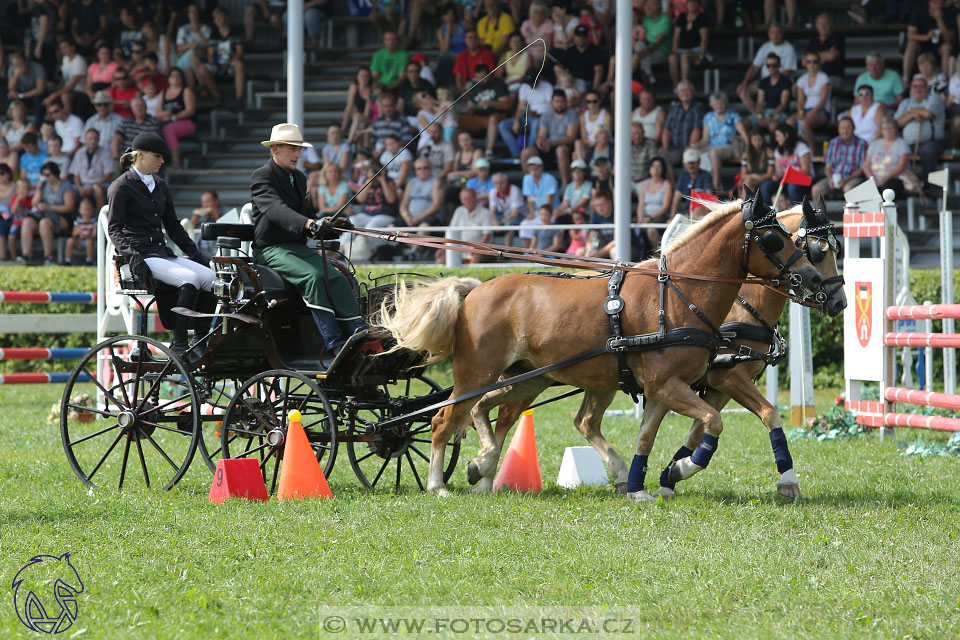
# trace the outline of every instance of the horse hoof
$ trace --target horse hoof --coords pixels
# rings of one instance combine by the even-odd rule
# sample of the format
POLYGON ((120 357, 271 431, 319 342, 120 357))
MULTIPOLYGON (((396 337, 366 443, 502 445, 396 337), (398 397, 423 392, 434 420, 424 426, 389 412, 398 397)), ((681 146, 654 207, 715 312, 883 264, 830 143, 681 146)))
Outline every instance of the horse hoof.
POLYGON ((439 489, 434 492, 437 497, 442 498, 447 498, 451 495, 448 489, 444 488, 440 488, 442 489, 439 489))
POLYGON ((669 468, 668 480, 674 484, 680 481, 688 479, 704 468, 691 462, 689 456, 673 462, 672 462, 669 468))
POLYGON ((657 499, 645 490, 642 490, 637 492, 629 492, 626 494, 629 499, 637 503, 650 503, 655 501, 657 499))
POLYGON ((467 465, 467 476, 468 482, 471 486, 477 484, 481 480, 482 476, 480 472, 479 468, 476 462, 472 461, 467 465))
POLYGON ((626 495, 627 491, 626 486, 627 488, 627 482, 623 481, 624 482, 615 482, 615 489, 616 493, 622 495, 626 495))
POLYGON ((778 492, 783 496, 792 499, 800 499, 802 496, 799 487, 799 480, 794 470, 790 469, 781 474, 781 476, 776 485, 778 492))
POLYGON ((660 495, 665 501, 671 499, 675 497, 675 493, 673 489, 666 487, 660 487, 651 494, 655 498, 660 495))
POLYGON ((493 482, 492 478, 488 477, 481 478, 481 480, 473 490, 473 494, 487 494, 492 492, 493 482))

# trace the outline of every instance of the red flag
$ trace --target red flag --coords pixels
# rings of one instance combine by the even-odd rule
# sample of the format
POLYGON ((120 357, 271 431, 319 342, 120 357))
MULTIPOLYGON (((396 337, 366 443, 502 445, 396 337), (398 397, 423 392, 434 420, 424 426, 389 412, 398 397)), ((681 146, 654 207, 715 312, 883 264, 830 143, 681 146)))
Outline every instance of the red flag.
POLYGON ((690 196, 690 204, 689 211, 693 211, 696 207, 701 206, 695 201, 699 200, 713 202, 719 202, 719 196, 706 192, 700 192, 691 189, 690 196))
POLYGON ((782 184, 793 184, 806 187, 812 186, 813 178, 788 165, 787 169, 781 181, 782 184))

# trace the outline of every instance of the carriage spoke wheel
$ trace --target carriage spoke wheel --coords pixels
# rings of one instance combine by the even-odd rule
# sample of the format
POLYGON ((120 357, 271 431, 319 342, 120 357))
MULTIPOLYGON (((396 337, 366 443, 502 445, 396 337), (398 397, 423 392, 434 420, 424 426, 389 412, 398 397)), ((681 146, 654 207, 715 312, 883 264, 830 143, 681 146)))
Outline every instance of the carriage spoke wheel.
POLYGON ((222 456, 221 434, 224 414, 237 389, 241 387, 242 380, 229 379, 197 380, 198 387, 202 385, 205 391, 206 399, 201 405, 200 434, 198 440, 198 453, 211 472, 215 472, 217 462, 222 456), (216 420, 203 419, 215 416, 216 420))
MULTIPOLYGON (((380 433, 370 434, 376 423, 392 416, 380 409, 365 409, 358 412, 347 433, 346 442, 348 457, 356 476, 365 487, 392 486, 396 489, 400 488, 402 478, 422 491, 426 488, 431 448, 431 424, 432 414, 414 417, 409 421, 380 433)), ((390 398, 401 397, 412 398, 441 390, 441 386, 426 376, 421 376, 381 388, 390 398)), ((455 470, 460 448, 460 440, 451 440, 446 447, 445 458, 449 457, 449 462, 444 468, 443 476, 444 482, 448 481, 455 470)))
POLYGON ((293 371, 272 370, 256 375, 238 388, 227 408, 221 428, 221 450, 223 458, 240 458, 249 457, 257 459, 270 494, 275 493, 279 479, 288 424, 287 416, 291 410, 299 410, 302 416, 301 423, 325 476, 329 478, 336 458, 337 436, 335 416, 329 401, 313 380, 303 374, 293 371))
POLYGON ((147 487, 159 485, 168 490, 182 478, 195 454, 199 429, 200 403, 191 377, 183 362, 164 345, 148 337, 124 335, 108 339, 92 348, 78 364, 67 381, 61 404, 60 424, 62 441, 71 468, 88 487, 113 486, 119 488, 140 482, 147 487), (93 406, 88 406, 81 398, 88 392, 93 406), (140 357, 131 358, 130 352, 138 345, 140 357), (153 358, 145 359, 144 355, 150 351, 153 358), (85 375, 91 382, 81 381, 85 375))

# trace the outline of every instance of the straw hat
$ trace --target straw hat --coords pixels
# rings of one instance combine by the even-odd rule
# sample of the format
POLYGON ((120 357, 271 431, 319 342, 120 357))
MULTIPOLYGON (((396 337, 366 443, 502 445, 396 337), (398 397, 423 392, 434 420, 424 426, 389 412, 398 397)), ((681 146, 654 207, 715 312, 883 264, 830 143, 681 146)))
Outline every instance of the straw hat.
POLYGON ((272 129, 270 140, 260 142, 264 146, 269 147, 280 144, 285 144, 294 146, 312 148, 312 144, 304 142, 302 134, 298 125, 291 123, 283 123, 275 125, 272 129))

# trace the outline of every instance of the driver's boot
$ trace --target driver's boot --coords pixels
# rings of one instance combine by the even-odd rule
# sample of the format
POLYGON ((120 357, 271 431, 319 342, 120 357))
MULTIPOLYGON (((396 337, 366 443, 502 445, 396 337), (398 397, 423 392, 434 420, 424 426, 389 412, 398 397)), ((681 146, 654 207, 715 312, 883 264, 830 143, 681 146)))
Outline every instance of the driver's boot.
POLYGON ((343 325, 352 332, 345 336, 333 312, 311 308, 312 315, 323 339, 325 348, 321 361, 323 367, 328 370, 334 366, 339 360, 351 351, 353 346, 361 341, 366 337, 368 330, 365 324, 359 319, 347 321, 343 325))
MULTIPOLYGON (((188 329, 191 318, 180 314, 174 313, 172 330, 173 334, 173 338, 170 344, 170 348, 178 357, 182 357, 188 348, 188 329)), ((179 286, 178 294, 175 306, 190 309, 194 308, 197 291, 196 287, 189 284, 179 286)), ((196 355, 191 351, 191 356, 196 355)))

